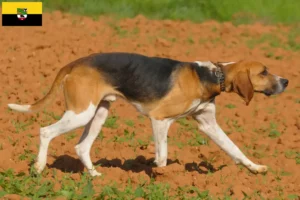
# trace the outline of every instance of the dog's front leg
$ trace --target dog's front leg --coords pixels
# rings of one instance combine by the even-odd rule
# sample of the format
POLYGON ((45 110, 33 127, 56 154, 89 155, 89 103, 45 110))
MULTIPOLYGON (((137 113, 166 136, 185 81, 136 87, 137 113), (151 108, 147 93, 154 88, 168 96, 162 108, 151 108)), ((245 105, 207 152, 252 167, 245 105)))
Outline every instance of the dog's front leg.
POLYGON ((231 156, 234 161, 238 164, 242 164, 246 167, 251 171, 255 173, 259 173, 266 172, 267 170, 267 166, 255 164, 244 155, 241 151, 230 139, 219 126, 216 121, 215 112, 215 106, 214 102, 212 102, 203 110, 199 113, 195 115, 194 116, 194 117, 197 121, 199 125, 199 129, 207 135, 222 149, 229 155, 231 156))
POLYGON ((157 120, 153 118, 151 118, 153 133, 154 140, 155 144, 155 161, 154 161, 158 167, 161 167, 166 166, 167 162, 167 153, 168 155, 167 146, 167 136, 169 128, 173 121, 172 119, 157 120))

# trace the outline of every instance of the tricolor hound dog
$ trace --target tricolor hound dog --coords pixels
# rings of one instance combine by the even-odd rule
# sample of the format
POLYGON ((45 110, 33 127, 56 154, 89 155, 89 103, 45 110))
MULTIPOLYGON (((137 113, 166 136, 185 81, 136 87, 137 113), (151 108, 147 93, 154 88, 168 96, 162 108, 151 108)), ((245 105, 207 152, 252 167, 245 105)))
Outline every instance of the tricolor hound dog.
POLYGON ((125 99, 136 107, 138 111, 149 117, 152 123, 153 134, 155 143, 155 162, 159 168, 167 165, 167 135, 170 125, 178 118, 190 115, 198 122, 200 130, 206 134, 238 164, 242 164, 254 173, 267 172, 267 166, 255 164, 244 155, 241 151, 228 137, 219 126, 216 119, 215 97, 224 91, 237 93, 248 105, 253 96, 254 92, 258 92, 269 95, 282 93, 288 84, 288 80, 270 73, 262 63, 254 61, 243 61, 227 63, 199 62, 184 62, 166 58, 152 57, 131 53, 105 53, 93 54, 79 59, 70 63, 61 69, 57 75, 50 90, 46 96, 32 105, 26 105, 8 104, 9 108, 22 112, 33 112, 42 109, 55 97, 59 89, 62 85, 67 109, 59 121, 49 126, 40 129, 40 144, 38 156, 34 166, 38 173, 42 172, 46 165, 48 147, 51 139, 80 127, 85 126, 84 132, 75 148, 77 154, 84 165, 92 176, 102 175, 93 166, 90 156, 90 149, 108 115, 110 102, 115 101, 117 96, 125 99))

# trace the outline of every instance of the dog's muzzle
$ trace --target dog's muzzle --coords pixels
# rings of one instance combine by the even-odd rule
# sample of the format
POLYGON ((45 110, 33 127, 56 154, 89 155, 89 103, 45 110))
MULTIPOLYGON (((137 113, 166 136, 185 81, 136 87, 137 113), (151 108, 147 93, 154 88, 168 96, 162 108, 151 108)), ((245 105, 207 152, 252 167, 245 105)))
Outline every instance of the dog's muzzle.
POLYGON ((284 89, 287 87, 289 82, 288 79, 281 78, 280 81, 280 83, 284 89))
POLYGON ((288 85, 289 81, 288 79, 280 78, 278 78, 277 84, 272 87, 274 88, 270 89, 267 89, 262 92, 267 96, 273 95, 275 94, 279 94, 283 92, 288 85))

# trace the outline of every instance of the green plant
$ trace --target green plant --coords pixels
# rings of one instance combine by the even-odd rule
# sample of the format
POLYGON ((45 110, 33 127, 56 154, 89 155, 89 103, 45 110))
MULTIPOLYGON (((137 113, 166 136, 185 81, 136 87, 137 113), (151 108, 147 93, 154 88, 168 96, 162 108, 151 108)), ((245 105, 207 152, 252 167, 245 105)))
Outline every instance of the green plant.
POLYGON ((235 108, 237 107, 233 104, 226 104, 225 107, 231 109, 235 108))
POLYGON ((296 164, 300 164, 300 152, 298 152, 294 150, 289 150, 285 152, 285 157, 289 159, 295 159, 296 164))
POLYGON ((128 35, 128 31, 122 28, 118 25, 117 25, 114 23, 109 23, 109 25, 115 32, 115 33, 121 37, 126 37, 128 35))
POLYGON ((299 200, 300 196, 296 194, 289 194, 288 197, 288 199, 293 200, 299 200))
POLYGON ((131 127, 135 126, 134 125, 134 122, 131 120, 127 120, 126 119, 125 124, 131 127))
POLYGON ((15 132, 18 133, 22 132, 20 131, 25 131, 28 126, 32 125, 35 120, 32 118, 26 123, 24 122, 20 122, 13 120, 11 120, 11 122, 15 128, 15 132))
POLYGON ((198 133, 195 131, 193 131, 192 139, 189 139, 187 143, 192 146, 208 145, 209 143, 208 144, 208 139, 203 137, 198 133))
POLYGON ((195 0, 186 1, 176 0, 159 0, 147 1, 117 0, 113 1, 105 0, 100 1, 86 0, 58 0, 54 1, 50 0, 44 0, 43 2, 46 10, 56 10, 58 9, 64 12, 69 12, 77 14, 90 16, 94 18, 100 15, 113 15, 119 18, 134 17, 140 14, 152 19, 190 20, 196 22, 201 22, 205 20, 212 19, 219 21, 232 21, 236 24, 246 24, 257 21, 262 21, 266 23, 273 23, 277 22, 288 23, 298 22, 300 18, 300 15, 297 9, 300 5, 299 1, 295 0, 291 0, 287 2, 283 0, 279 0, 275 1, 271 0, 260 1, 256 0, 252 1, 234 0, 229 0, 225 2, 221 0, 210 1, 208 0, 199 1, 195 0))
POLYGON ((69 133, 65 135, 66 140, 69 141, 75 138, 77 135, 75 132, 71 132, 73 133, 69 133))
POLYGON ((279 131, 277 129, 277 125, 273 122, 271 122, 270 125, 269 137, 274 138, 276 138, 280 136, 281 135, 279 131))
POLYGON ((103 126, 103 127, 115 129, 118 128, 118 124, 116 123, 118 119, 118 117, 116 116, 110 116, 112 117, 108 117, 105 122, 103 126))

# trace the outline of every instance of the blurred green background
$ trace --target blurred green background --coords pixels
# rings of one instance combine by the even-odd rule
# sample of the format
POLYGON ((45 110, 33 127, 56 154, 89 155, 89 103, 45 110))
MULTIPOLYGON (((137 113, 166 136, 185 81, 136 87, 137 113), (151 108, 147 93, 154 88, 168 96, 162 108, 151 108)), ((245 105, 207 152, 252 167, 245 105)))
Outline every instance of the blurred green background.
MULTIPOLYGON (((267 24, 274 23, 298 23, 300 20, 300 0, 43 0, 44 10, 48 11, 55 10, 59 10, 72 13, 89 16, 96 18, 101 15, 106 14, 113 15, 120 18, 129 17, 134 17, 139 14, 141 14, 152 19, 165 19, 188 20, 196 22, 201 22, 205 20, 213 19, 222 22, 227 21, 231 21, 236 24, 246 24, 259 21, 267 24)), ((17 0, 8 0, 7 2, 19 1, 17 0)))

